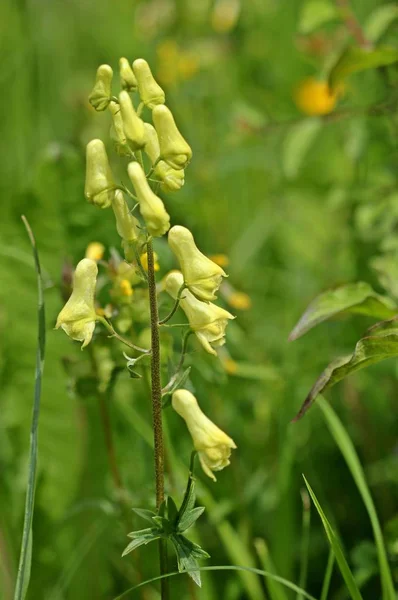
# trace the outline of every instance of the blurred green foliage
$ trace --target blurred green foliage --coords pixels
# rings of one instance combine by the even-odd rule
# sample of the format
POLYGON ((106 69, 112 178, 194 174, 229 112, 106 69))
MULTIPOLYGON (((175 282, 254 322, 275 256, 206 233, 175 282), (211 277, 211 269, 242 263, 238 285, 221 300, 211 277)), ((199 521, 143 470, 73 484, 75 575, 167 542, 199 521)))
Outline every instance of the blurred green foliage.
MULTIPOLYGON (((0 421, 0 598, 12 599, 21 537, 36 345, 36 287, 29 246, 19 215, 26 214, 35 234, 45 274, 48 338, 40 429, 39 463, 31 586, 27 597, 32 600, 104 600, 155 574, 156 548, 146 547, 121 560, 127 531, 143 525, 130 513, 125 524, 109 469, 98 397, 90 370, 90 353, 52 329, 62 302, 62 269, 82 258, 89 241, 100 241, 109 248, 119 243, 110 215, 87 204, 83 198, 85 144, 93 137, 107 138, 109 121, 89 108, 87 100, 98 65, 106 61, 116 68, 120 56, 147 58, 166 91, 168 102, 195 154, 182 192, 165 200, 173 222, 188 226, 206 254, 227 254, 231 286, 251 297, 251 310, 235 310, 239 318, 229 326, 227 348, 218 362, 193 347, 191 380, 204 409, 238 444, 231 466, 214 486, 198 474, 198 497, 207 508, 196 529, 198 540, 211 555, 211 564, 260 565, 255 540, 265 539, 272 566, 279 575, 298 582, 301 551, 302 473, 307 477, 335 530, 339 533, 365 599, 381 598, 372 530, 358 491, 316 405, 300 423, 290 423, 316 377, 333 357, 350 352, 371 321, 362 315, 323 324, 293 344, 286 342, 290 331, 314 295, 338 283, 365 280, 383 292, 370 263, 376 256, 393 260, 398 247, 397 116, 391 101, 397 93, 397 72, 394 66, 359 73, 347 79, 343 96, 333 114, 310 120, 295 107, 294 90, 306 77, 317 77, 350 36, 340 14, 324 5, 314 25, 314 2, 283 0, 214 1, 176 0, 83 0, 5 0, 0 7, 1 89, 0 183, 2 203, 0 234, 0 374, 2 386, 0 421), (368 108, 382 105, 388 109, 369 114, 368 108)), ((398 582, 398 552, 397 367, 391 360, 340 382, 328 395, 342 419, 361 458, 382 526, 395 577, 398 582)), ((130 380, 127 371, 119 375, 109 406, 117 458, 131 506, 145 506, 153 491, 150 409, 146 384, 130 380)), ((186 576, 172 579, 173 597, 211 599, 268 598, 263 582, 252 574, 203 573, 203 590, 193 591, 186 576)), ((180 499, 185 487, 191 442, 176 414, 166 411, 168 447, 168 489, 180 499)), ((329 550, 316 514, 311 522, 307 591, 319 597, 329 550)), ((396 38, 398 22, 377 13, 366 29, 389 44, 396 38)), ((351 3, 360 23, 365 23, 386 4, 375 0, 356 0, 351 3)), ((331 599, 348 598, 340 575, 332 576, 331 599)), ((150 585, 133 596, 149 600, 158 596, 150 585)), ((172 266, 171 256, 161 264, 161 276, 172 266)))

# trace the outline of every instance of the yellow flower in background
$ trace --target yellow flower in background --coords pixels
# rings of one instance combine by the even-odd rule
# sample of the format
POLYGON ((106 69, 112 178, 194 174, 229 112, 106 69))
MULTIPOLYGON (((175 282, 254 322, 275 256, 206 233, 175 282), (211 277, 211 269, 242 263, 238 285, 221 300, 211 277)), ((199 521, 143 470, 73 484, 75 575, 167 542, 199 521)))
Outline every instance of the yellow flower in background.
POLYGON ((228 33, 235 27, 239 19, 241 8, 241 4, 240 0, 216 0, 211 15, 211 25, 215 32, 220 33, 228 33))
POLYGON ((145 132, 144 123, 140 117, 137 114, 133 105, 132 101, 128 92, 124 90, 119 95, 119 102, 122 120, 123 122, 123 128, 125 135, 129 141, 132 148, 135 151, 143 148, 145 144, 145 132))
POLYGON ((179 131, 176 125, 171 111, 164 105, 159 105, 154 108, 152 114, 154 125, 159 139, 160 153, 162 159, 173 168, 178 170, 186 168, 192 157, 192 150, 179 131))
POLYGON ((168 39, 159 43, 157 47, 157 51, 159 62, 157 72, 158 77, 161 82, 167 85, 175 85, 181 80, 189 80, 199 71, 200 63, 197 53, 181 48, 174 40, 168 39))
POLYGON ((216 481, 214 473, 223 469, 230 464, 230 460, 231 450, 237 447, 233 440, 218 427, 202 412, 194 395, 187 390, 179 389, 172 394, 172 405, 174 409, 185 421, 188 429, 192 437, 194 447, 198 454, 201 465, 203 470, 207 476, 216 481))
POLYGON ((86 165, 85 196, 88 201, 100 208, 106 208, 111 205, 115 191, 115 185, 113 177, 105 147, 102 141, 98 139, 94 139, 87 144, 86 153, 86 165))
MULTIPOLYGON (((180 301, 180 305, 187 317, 189 324, 203 347, 208 353, 217 356, 216 348, 225 344, 225 330, 229 320, 235 318, 232 314, 220 307, 210 302, 203 302, 199 300, 186 288, 182 294, 180 301)), ((164 285, 166 290, 172 298, 176 299, 179 291, 184 282, 183 274, 177 271, 173 271, 166 276, 164 285)))
POLYGON ((136 91, 138 86, 137 80, 133 71, 127 58, 123 57, 119 59, 119 71, 121 84, 122 88, 128 91, 136 91))
POLYGON ((56 330, 60 327, 66 332, 68 336, 75 340, 83 342, 82 349, 91 341, 94 330, 97 315, 94 303, 95 290, 98 271, 96 261, 86 258, 79 262, 74 273, 73 290, 71 296, 58 316, 56 324, 56 330))
POLYGON ((156 81, 152 74, 149 64, 143 59, 136 59, 133 64, 133 70, 137 80, 140 97, 143 103, 151 109, 158 105, 164 104, 165 100, 165 94, 163 90, 156 81))
POLYGON ((192 234, 187 228, 180 226, 175 226, 170 229, 168 236, 168 244, 175 255, 178 259, 185 283, 191 292, 200 300, 207 302, 215 299, 223 277, 227 276, 223 269, 204 255, 197 247, 192 234))
POLYGON ((134 187, 135 191, 140 207, 141 214, 145 221, 147 229, 150 235, 157 237, 164 235, 168 230, 170 226, 170 218, 161 199, 151 190, 142 167, 136 162, 131 162, 128 166, 128 175, 134 187))
POLYGON ((223 268, 228 266, 230 262, 228 256, 224 254, 214 254, 216 255, 211 255, 209 256, 210 260, 211 260, 219 266, 223 268))
MULTIPOLYGON (((148 253, 143 253, 140 258, 142 266, 146 272, 147 270, 148 272, 148 253)), ((154 268, 155 272, 159 271, 160 267, 158 261, 158 256, 156 252, 154 252, 154 268)))
POLYGON ((294 99, 296 104, 300 111, 309 116, 320 116, 328 114, 332 112, 342 91, 342 89, 333 92, 325 81, 320 81, 311 77, 304 80, 299 84, 294 93, 294 99))
POLYGON ((86 247, 85 258, 87 258, 96 261, 98 261, 102 259, 105 251, 105 247, 102 243, 98 242, 92 242, 86 247))
POLYGON ((131 297, 133 294, 133 289, 131 284, 129 280, 127 279, 122 279, 119 284, 119 286, 120 292, 122 296, 131 297))
POLYGON ((236 374, 238 370, 238 364, 233 359, 229 358, 225 358, 223 361, 223 365, 225 369, 226 372, 231 375, 236 374))
POLYGON ((111 99, 112 92, 111 87, 113 75, 113 70, 109 65, 105 64, 98 67, 96 75, 96 80, 92 91, 89 96, 89 101, 95 110, 100 111, 104 111, 108 106, 111 99))
POLYGON ((228 304, 235 309, 242 310, 249 310, 252 306, 252 302, 250 296, 244 292, 238 291, 231 285, 227 282, 223 282, 220 291, 221 294, 228 304))

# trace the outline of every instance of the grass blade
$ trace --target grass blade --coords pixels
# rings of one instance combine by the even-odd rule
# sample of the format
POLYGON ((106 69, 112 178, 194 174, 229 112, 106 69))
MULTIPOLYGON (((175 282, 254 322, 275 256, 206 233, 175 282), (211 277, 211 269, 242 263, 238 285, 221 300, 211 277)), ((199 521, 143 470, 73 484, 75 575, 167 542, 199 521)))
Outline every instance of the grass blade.
MULTIPOLYGON (((307 491, 303 489, 301 492, 303 508, 302 519, 301 551, 300 554, 300 569, 299 584, 301 588, 305 589, 307 580, 309 547, 310 537, 310 524, 311 520, 310 501, 307 491)), ((301 593, 297 595, 297 600, 304 600, 301 593)))
POLYGON ((360 592, 345 557, 339 541, 335 533, 325 515, 310 485, 304 475, 303 477, 312 500, 317 510, 320 517, 330 544, 337 562, 340 570, 343 577, 352 600, 363 600, 360 592))
POLYGON ((32 544, 32 526, 35 496, 35 491, 37 464, 38 432, 39 415, 45 348, 45 314, 42 277, 39 258, 33 233, 26 218, 21 216, 31 242, 37 276, 38 302, 38 332, 35 377, 34 398, 31 427, 27 489, 26 495, 23 532, 14 600, 24 600, 29 585, 31 568, 32 544))
MULTIPOLYGON (((261 563, 265 570, 269 571, 270 573, 275 574, 275 568, 267 546, 263 539, 258 538, 254 542, 255 547, 261 563)), ((281 585, 277 583, 271 578, 267 578, 266 583, 269 596, 270 596, 270 600, 287 600, 287 597, 285 591, 281 585)))
POLYGON ((334 554, 332 550, 330 550, 329 554, 323 582, 320 600, 327 600, 327 596, 328 596, 331 579, 333 571, 334 563, 334 554))
POLYGON ((394 586, 388 561, 382 533, 376 510, 367 484, 365 478, 363 470, 352 442, 346 430, 335 412, 321 395, 318 400, 328 427, 345 460, 358 489, 368 513, 372 527, 376 545, 379 565, 383 600, 395 600, 394 586))

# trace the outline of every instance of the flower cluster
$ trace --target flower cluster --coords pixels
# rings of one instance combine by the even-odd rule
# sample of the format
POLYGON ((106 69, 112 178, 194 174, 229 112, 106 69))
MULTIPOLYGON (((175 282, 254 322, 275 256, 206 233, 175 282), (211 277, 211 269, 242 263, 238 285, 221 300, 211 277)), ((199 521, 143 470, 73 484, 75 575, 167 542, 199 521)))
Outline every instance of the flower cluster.
MULTIPOLYGON (((185 171, 192 157, 192 150, 178 129, 172 113, 165 104, 165 93, 153 76, 147 62, 141 58, 131 63, 124 57, 119 60, 120 92, 117 96, 112 90, 113 70, 108 64, 98 68, 94 87, 88 99, 95 111, 108 111, 111 123, 111 137, 116 153, 126 161, 126 170, 133 189, 117 183, 112 171, 105 145, 101 139, 94 139, 86 145, 86 177, 84 193, 88 202, 104 210, 112 208, 125 259, 113 250, 109 263, 103 259, 104 247, 96 242, 88 246, 85 258, 77 266, 74 277, 73 292, 58 317, 56 327, 61 327, 72 339, 82 341, 82 349, 92 340, 97 320, 120 340, 124 340, 107 319, 112 318, 121 334, 130 333, 132 323, 148 324, 148 298, 145 286, 148 280, 148 264, 149 244, 153 237, 161 237, 168 232, 168 244, 179 264, 180 271, 171 271, 164 279, 164 286, 158 286, 158 293, 165 291, 176 301, 173 315, 179 304, 186 316, 188 331, 192 331, 206 352, 217 356, 216 349, 225 343, 225 332, 228 322, 235 316, 213 303, 226 274, 221 266, 207 257, 198 249, 192 234, 187 228, 177 225, 170 228, 170 217, 158 192, 176 192, 185 184, 185 171), (106 270, 101 280, 108 278, 110 302, 104 309, 95 305, 95 292, 98 269, 97 262, 106 270), (150 117, 150 123, 143 119, 144 109, 150 117), (134 200, 134 207, 129 205, 130 200, 134 200)), ((186 390, 173 388, 172 406, 185 420, 205 473, 214 479, 213 471, 218 471, 228 465, 231 448, 235 448, 234 442, 208 419, 201 411, 194 396, 186 390)), ((156 261, 152 272, 160 269, 156 261)), ((169 319, 165 319, 157 325, 161 326, 169 319)), ((140 349, 148 355, 151 351, 140 349)))

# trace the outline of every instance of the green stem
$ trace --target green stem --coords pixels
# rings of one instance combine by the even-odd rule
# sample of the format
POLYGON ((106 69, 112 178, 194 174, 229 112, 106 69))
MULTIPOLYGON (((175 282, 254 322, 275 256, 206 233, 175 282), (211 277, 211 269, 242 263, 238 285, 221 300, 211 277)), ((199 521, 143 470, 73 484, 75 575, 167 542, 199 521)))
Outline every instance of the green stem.
MULTIPOLYGON (((155 466, 156 508, 159 509, 165 498, 164 489, 164 453, 162 419, 162 393, 160 369, 160 349, 156 281, 155 276, 153 247, 152 240, 149 240, 147 246, 148 270, 148 281, 151 328, 151 345, 152 349, 151 368, 151 389, 153 422, 154 442, 155 466)), ((167 574, 167 549, 165 540, 159 540, 159 549, 160 569, 161 575, 167 574)), ((168 591, 168 584, 166 579, 161 579, 161 596, 162 600, 168 600, 169 596, 168 591)))
POLYGON ((178 292, 177 297, 175 301, 175 303, 170 313, 163 319, 159 321, 159 325, 163 325, 169 321, 174 315, 177 310, 178 309, 181 298, 182 293, 186 286, 184 281, 178 292))
POLYGON ((116 332, 111 323, 101 316, 97 315, 96 320, 104 325, 107 330, 111 333, 111 337, 116 337, 120 341, 129 347, 135 350, 144 354, 149 354, 152 350, 145 349, 137 346, 116 332))
POLYGON ((194 333, 190 328, 184 335, 182 347, 180 359, 175 372, 173 376, 168 383, 162 390, 162 395, 166 394, 172 387, 177 379, 180 372, 183 367, 186 353, 187 349, 188 342, 190 335, 194 333))

